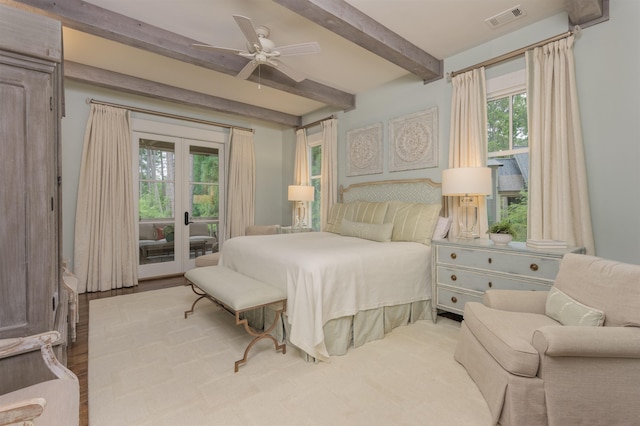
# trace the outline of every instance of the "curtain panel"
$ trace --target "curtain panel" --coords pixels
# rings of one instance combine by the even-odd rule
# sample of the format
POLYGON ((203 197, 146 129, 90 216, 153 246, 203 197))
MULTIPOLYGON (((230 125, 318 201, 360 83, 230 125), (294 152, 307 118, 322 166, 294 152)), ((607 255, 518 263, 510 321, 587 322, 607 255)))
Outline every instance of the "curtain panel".
MULTIPOLYGON (((452 95, 449 150, 449 168, 470 167, 486 167, 487 151, 487 107, 485 69, 481 67, 456 76, 452 80, 453 91, 452 95)), ((480 238, 487 238, 488 222, 485 196, 478 197, 477 218, 478 222, 477 231, 480 238)), ((458 235, 460 231, 459 221, 464 210, 459 206, 458 197, 449 197, 449 211, 452 218, 451 235, 458 235)))
POLYGON ((326 227, 330 209, 338 200, 337 158, 337 119, 331 118, 322 122, 322 152, 321 175, 321 228, 323 231, 326 227))
POLYGON ((137 285, 137 248, 134 211, 132 156, 130 122, 129 112, 123 109, 93 104, 86 127, 79 183, 75 225, 74 268, 78 281, 78 289, 79 293, 102 291, 137 285))
POLYGON ((574 36, 566 38, 526 52, 530 162, 530 173, 528 215, 528 238, 536 240, 565 240, 569 245, 586 247, 587 254, 595 254, 591 220, 587 177, 582 136, 573 51, 574 36))
POLYGON ((255 204, 255 156, 253 132, 239 129, 231 129, 230 144, 227 201, 227 213, 225 223, 225 238, 245 235, 246 227, 254 224, 255 204))

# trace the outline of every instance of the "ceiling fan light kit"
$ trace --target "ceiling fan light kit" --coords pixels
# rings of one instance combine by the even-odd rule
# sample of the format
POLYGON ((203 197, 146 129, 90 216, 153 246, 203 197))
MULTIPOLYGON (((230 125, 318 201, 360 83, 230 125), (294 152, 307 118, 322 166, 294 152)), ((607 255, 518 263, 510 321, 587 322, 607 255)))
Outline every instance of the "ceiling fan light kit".
POLYGON ((288 45, 277 47, 273 41, 269 39, 270 31, 266 26, 254 26, 250 18, 239 15, 232 15, 246 39, 247 50, 241 50, 214 46, 202 44, 192 44, 192 47, 196 48, 216 51, 229 54, 235 54, 248 59, 249 61, 240 71, 235 77, 245 79, 249 78, 255 69, 261 65, 271 66, 295 81, 299 82, 307 78, 304 74, 291 68, 280 60, 281 57, 311 54, 316 54, 320 52, 320 45, 316 42, 311 42, 288 45))

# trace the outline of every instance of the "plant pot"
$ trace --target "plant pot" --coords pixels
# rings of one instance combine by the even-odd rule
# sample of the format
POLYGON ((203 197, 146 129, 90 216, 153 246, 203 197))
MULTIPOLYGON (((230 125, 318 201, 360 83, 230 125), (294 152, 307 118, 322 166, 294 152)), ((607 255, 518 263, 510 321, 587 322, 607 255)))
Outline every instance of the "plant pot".
POLYGON ((490 233, 489 236, 492 241, 497 245, 508 245, 508 243, 512 241, 512 235, 508 234, 494 233, 490 233))

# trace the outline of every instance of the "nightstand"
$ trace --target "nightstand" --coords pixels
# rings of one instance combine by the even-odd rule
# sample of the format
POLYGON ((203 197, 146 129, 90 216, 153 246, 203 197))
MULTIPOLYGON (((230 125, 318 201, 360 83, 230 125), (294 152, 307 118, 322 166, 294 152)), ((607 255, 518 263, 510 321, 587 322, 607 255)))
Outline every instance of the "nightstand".
POLYGON ((299 228, 298 228, 291 226, 283 226, 279 227, 278 233, 283 234, 297 233, 304 232, 311 232, 312 228, 303 227, 299 228))
POLYGON ((548 291, 552 285, 558 272, 560 261, 566 252, 584 253, 586 249, 579 247, 540 249, 528 248, 524 242, 512 242, 504 246, 496 245, 487 239, 464 240, 460 239, 432 240, 432 320, 436 322, 438 309, 462 315, 467 301, 476 301, 482 303, 484 291, 490 289, 531 290, 548 291))

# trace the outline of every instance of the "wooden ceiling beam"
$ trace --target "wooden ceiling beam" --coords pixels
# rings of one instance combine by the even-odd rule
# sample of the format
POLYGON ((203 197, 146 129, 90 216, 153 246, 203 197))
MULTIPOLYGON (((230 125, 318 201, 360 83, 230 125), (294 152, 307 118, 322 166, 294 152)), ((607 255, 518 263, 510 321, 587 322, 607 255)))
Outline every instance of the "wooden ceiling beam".
MULTIPOLYGON (((206 68, 218 72, 234 76, 243 68, 247 61, 239 56, 212 52, 207 52, 191 48, 191 44, 200 42, 94 5, 81 0, 0 0, 5 3, 51 17, 60 21, 66 27, 158 54, 167 57, 206 68)), ((344 110, 349 110, 355 108, 355 95, 309 80, 297 83, 279 72, 263 72, 260 78, 260 84, 344 110)), ((248 80, 258 82, 258 76, 251 76, 248 80)))
POLYGON ((64 75, 67 79, 132 94, 193 107, 203 108, 227 114, 231 114, 246 117, 252 120, 262 120, 291 127, 301 126, 301 118, 297 116, 238 102, 164 84, 69 61, 64 61, 64 75))
POLYGON ((443 77, 443 61, 436 58, 416 46, 363 13, 343 0, 272 0, 276 3, 298 14, 385 59, 405 69, 418 76, 426 83, 443 77))

